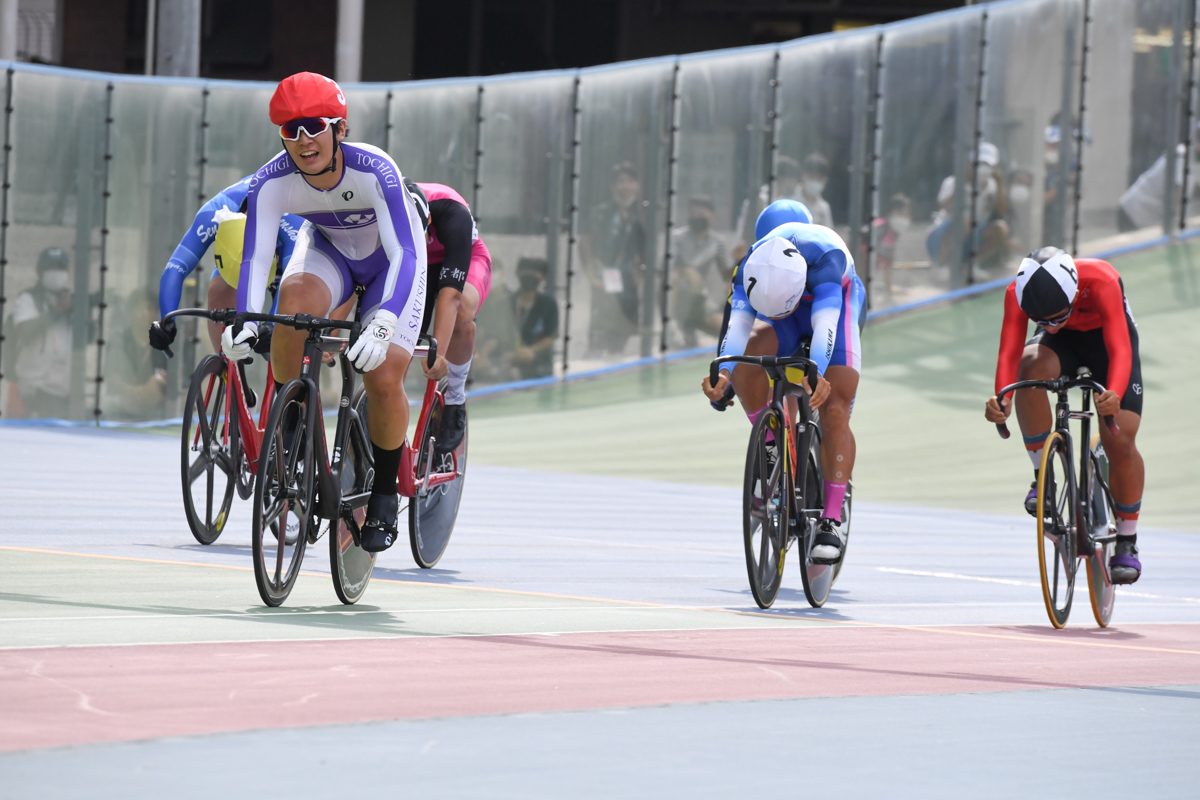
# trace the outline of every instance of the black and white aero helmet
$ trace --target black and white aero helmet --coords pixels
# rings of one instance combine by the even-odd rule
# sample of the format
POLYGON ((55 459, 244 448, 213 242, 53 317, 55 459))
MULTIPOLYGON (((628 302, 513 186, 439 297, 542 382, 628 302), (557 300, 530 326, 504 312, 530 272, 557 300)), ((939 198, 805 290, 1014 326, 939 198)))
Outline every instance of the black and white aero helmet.
POLYGON ((1033 321, 1043 321, 1070 308, 1075 300, 1078 286, 1078 275, 1076 266, 1071 256, 1059 248, 1048 246, 1032 252, 1022 260, 1015 281, 1016 298, 1021 309, 1033 321))
POLYGON ((429 206, 429 202, 422 188, 414 181, 410 178, 405 177, 404 180, 405 187, 417 208, 418 213, 424 230, 428 230, 430 218, 429 206))

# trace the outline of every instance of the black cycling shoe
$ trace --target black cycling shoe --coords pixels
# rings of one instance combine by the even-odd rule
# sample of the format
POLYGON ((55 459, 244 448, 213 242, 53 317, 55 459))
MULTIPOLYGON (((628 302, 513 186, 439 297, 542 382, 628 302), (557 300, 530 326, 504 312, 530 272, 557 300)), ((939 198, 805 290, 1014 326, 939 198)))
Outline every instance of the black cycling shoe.
POLYGON ((841 559, 845 544, 845 538, 840 528, 840 523, 832 519, 822 518, 819 523, 810 554, 810 561, 815 564, 835 564, 841 559))
POLYGON ((360 531, 360 540, 362 549, 368 552, 380 552, 391 547, 397 539, 398 501, 398 494, 383 495, 371 493, 367 508, 367 518, 360 531))
POLYGON ((461 443, 464 437, 466 429, 466 418, 465 403, 455 405, 446 405, 443 410, 440 427, 434 453, 440 456, 454 451, 461 443))

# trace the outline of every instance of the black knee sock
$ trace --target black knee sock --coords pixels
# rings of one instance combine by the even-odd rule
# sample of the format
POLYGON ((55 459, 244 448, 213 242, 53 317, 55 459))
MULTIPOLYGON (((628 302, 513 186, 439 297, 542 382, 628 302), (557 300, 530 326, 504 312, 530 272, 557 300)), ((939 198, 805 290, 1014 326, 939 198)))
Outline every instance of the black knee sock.
POLYGON ((395 494, 397 490, 397 478, 401 460, 402 447, 391 450, 383 449, 372 441, 372 447, 375 472, 372 490, 372 494, 395 494))

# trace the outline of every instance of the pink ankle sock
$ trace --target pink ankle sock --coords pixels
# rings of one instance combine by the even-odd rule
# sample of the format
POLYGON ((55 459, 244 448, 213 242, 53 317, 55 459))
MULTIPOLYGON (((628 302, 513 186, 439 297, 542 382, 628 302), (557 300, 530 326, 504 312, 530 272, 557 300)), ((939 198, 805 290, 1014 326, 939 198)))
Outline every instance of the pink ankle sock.
MULTIPOLYGON (((751 424, 754 425, 757 421, 760 415, 769 408, 769 403, 763 405, 761 408, 753 412, 747 412, 747 416, 751 424)), ((773 431, 768 430, 766 437, 766 442, 773 442, 774 440, 773 431)))
POLYGON ((842 506, 847 489, 847 483, 834 483, 827 480, 823 482, 825 497, 825 504, 822 517, 841 522, 842 506))

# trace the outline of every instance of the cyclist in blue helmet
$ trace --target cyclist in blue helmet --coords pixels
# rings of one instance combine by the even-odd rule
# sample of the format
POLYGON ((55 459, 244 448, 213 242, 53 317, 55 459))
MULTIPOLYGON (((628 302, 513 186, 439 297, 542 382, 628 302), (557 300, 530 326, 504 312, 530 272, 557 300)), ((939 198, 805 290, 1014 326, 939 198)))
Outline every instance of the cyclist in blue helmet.
POLYGON ((782 199, 769 204, 758 216, 755 227, 755 240, 758 241, 764 238, 773 230, 781 225, 796 222, 812 224, 812 215, 809 209, 801 202, 791 199, 782 199))

